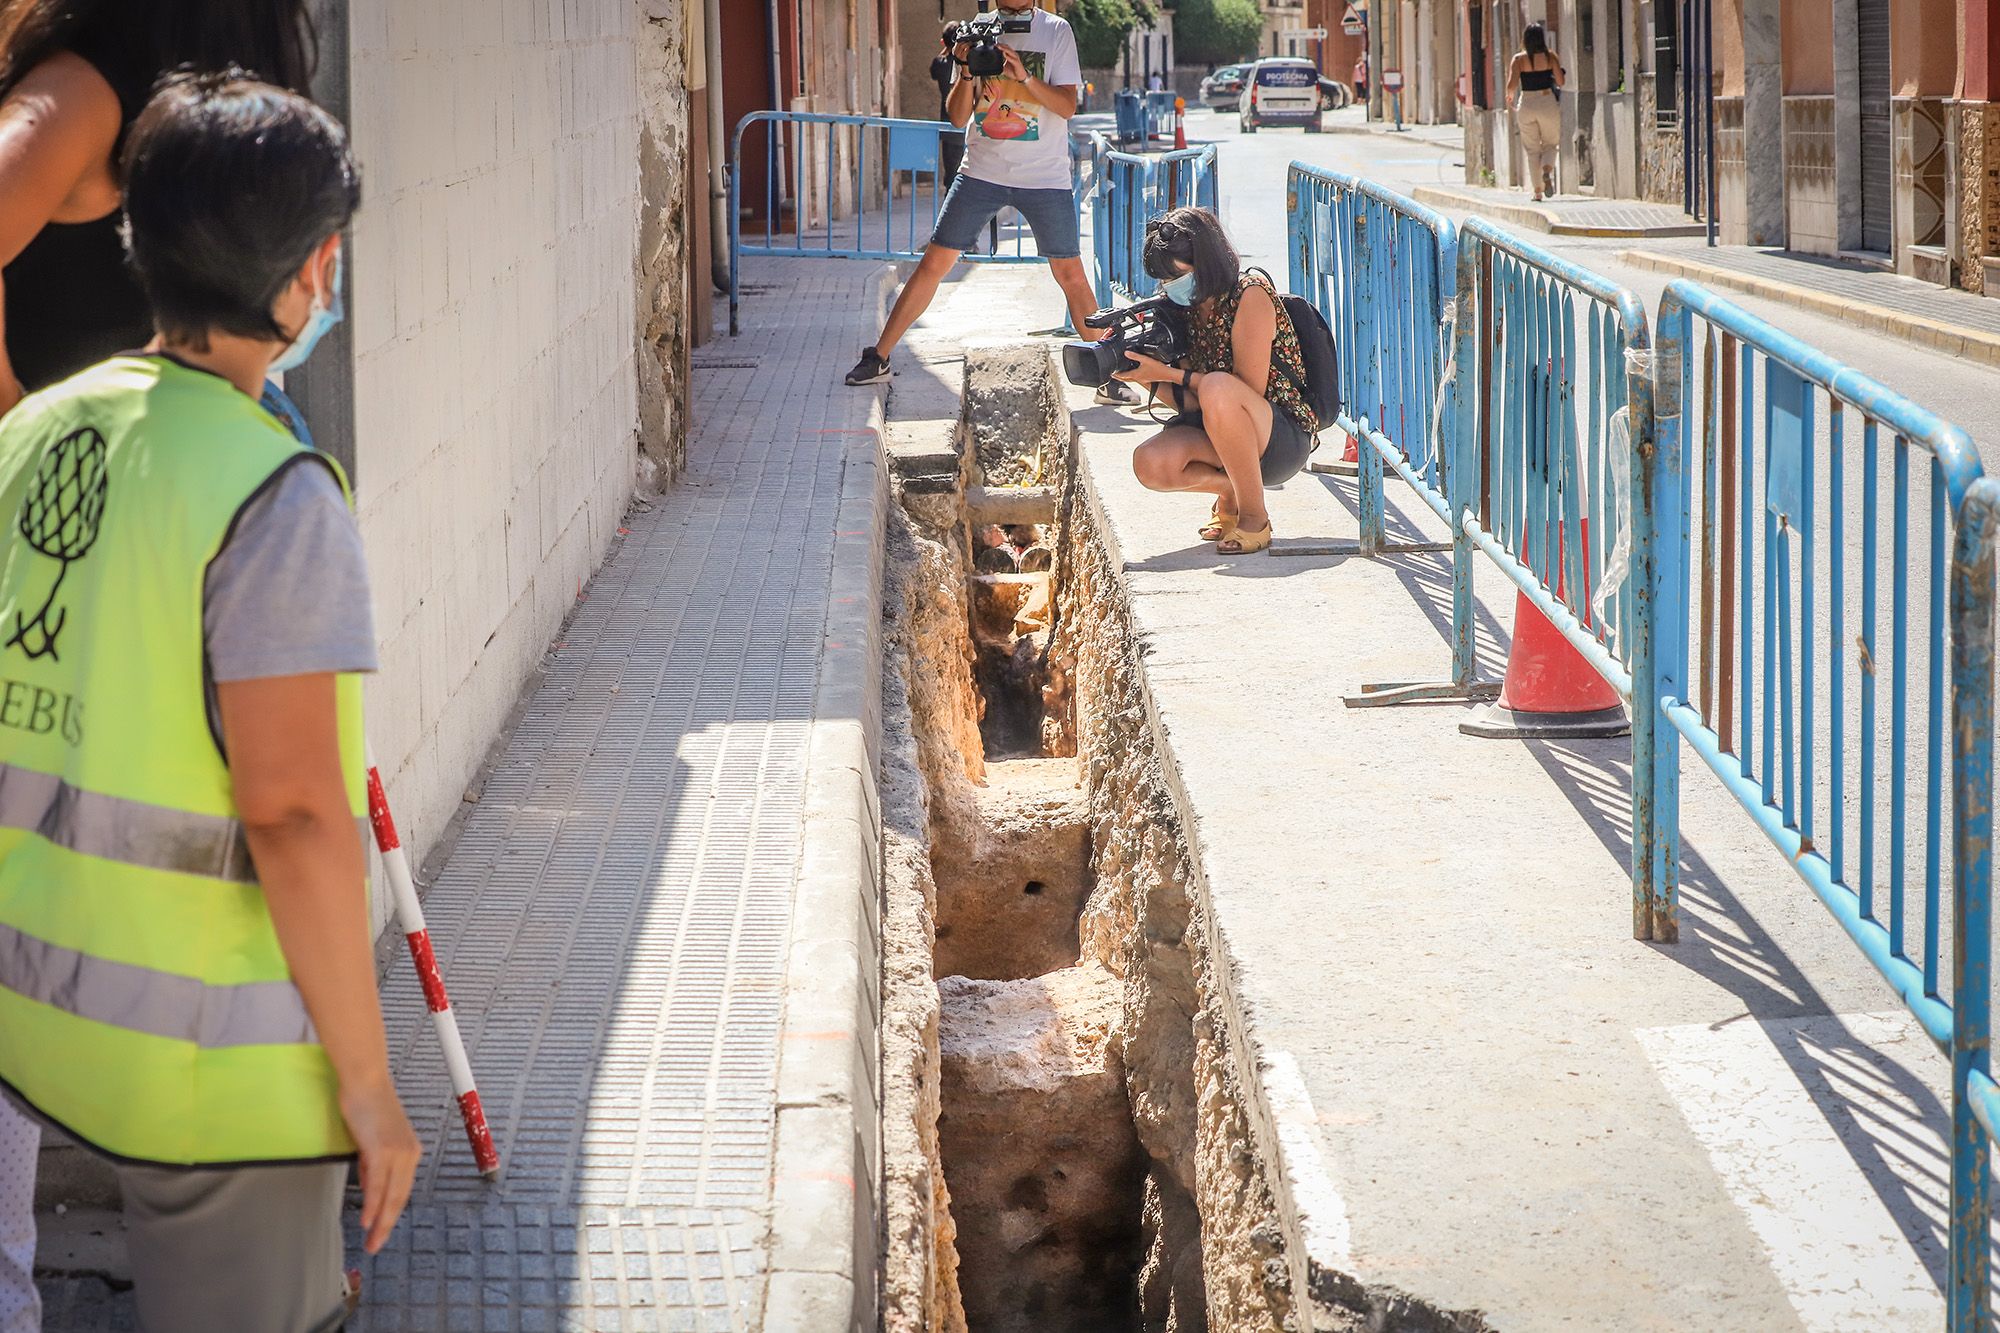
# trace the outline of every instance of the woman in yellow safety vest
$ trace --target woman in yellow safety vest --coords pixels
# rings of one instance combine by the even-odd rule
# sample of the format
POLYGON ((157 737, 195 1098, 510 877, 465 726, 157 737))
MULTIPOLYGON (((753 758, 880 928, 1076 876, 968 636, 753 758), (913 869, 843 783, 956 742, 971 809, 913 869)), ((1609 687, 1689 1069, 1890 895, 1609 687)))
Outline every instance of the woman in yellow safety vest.
POLYGON ((0 421, 0 520, 9 526, 0 577, 0 1084, 15 1100, 113 1161, 121 1181, 140 1326, 152 1333, 233 1329, 315 1333, 343 1319, 341 1201, 351 1162, 359 1156, 364 1244, 379 1250, 405 1205, 420 1151, 390 1079, 366 910, 359 672, 376 667, 365 565, 339 467, 300 444, 257 402, 269 372, 299 365, 340 316, 341 234, 359 200, 359 181, 341 125, 303 98, 237 74, 179 76, 157 93, 132 128, 124 154, 126 246, 159 334, 146 351, 116 356, 26 398, 0 421))

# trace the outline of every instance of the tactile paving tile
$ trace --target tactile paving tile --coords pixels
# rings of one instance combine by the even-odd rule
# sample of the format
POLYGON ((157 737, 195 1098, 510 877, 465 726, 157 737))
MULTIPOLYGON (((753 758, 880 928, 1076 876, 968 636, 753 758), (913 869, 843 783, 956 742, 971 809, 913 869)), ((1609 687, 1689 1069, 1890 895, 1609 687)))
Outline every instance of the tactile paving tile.
MULTIPOLYGON (((863 427, 873 394, 839 384, 865 319, 868 264, 798 261, 758 265, 769 284, 726 367, 696 374, 689 470, 671 492, 627 516, 628 533, 589 586, 424 906, 504 1165, 499 1185, 477 1177, 413 969, 391 966, 382 992, 398 1083, 426 1150, 411 1210, 385 1253, 362 1264, 366 1299, 352 1333, 430 1330, 641 1330, 749 1328, 761 1299, 785 953, 800 850, 805 765, 847 431, 863 427)), ((130 1328, 130 1304, 90 1278, 48 1282, 49 1330, 130 1328)))

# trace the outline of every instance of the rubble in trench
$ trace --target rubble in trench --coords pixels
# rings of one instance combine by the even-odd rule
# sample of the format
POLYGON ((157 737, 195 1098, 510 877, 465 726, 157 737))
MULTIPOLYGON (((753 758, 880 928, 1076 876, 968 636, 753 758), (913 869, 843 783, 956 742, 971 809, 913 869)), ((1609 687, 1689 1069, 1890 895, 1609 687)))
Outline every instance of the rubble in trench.
POLYGON ((884 1042, 888 1236, 883 1323, 888 1330, 1276 1330, 1297 1325, 1270 1195, 1249 1139, 1205 964, 1185 844, 1153 750, 1120 589, 1068 487, 1069 425, 1044 348, 968 353, 959 474, 940 485, 901 484, 892 517, 884 798, 887 845, 884 1042))

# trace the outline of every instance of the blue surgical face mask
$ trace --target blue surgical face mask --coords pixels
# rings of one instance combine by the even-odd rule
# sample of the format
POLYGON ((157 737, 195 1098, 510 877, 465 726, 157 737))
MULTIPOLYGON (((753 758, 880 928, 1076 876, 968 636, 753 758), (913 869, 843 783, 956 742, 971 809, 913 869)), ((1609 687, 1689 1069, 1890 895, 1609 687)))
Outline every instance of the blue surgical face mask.
POLYGON ((1161 289, 1162 293, 1175 303, 1184 307, 1193 305, 1196 296, 1197 276, 1193 271, 1178 276, 1163 283, 1161 289))
POLYGON ((341 291, 343 271, 343 255, 337 250, 331 271, 330 295, 324 297, 315 293, 310 313, 304 325, 292 342, 271 364, 270 370, 279 373, 295 369, 305 363, 323 337, 344 320, 344 304, 341 291))

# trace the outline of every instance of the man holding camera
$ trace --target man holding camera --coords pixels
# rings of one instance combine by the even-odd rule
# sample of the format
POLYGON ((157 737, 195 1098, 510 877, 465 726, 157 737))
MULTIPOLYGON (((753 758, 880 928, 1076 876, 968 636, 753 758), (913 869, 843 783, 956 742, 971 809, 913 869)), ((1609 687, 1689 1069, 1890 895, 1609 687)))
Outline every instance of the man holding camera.
MULTIPOLYGON (((1024 217, 1067 302, 1074 326, 1081 332, 1097 305, 1081 259, 1077 207, 1072 187, 1068 122, 1076 110, 1082 79, 1075 39, 1067 22, 1025 0, 998 0, 998 14, 979 19, 983 33, 961 24, 952 53, 956 74, 946 99, 946 119, 967 133, 963 164, 953 180, 924 255, 897 300, 878 341, 865 349, 845 383, 865 386, 889 379, 892 349, 927 308, 943 278, 1001 208, 1012 206, 1024 217)), ((1113 401, 1137 397, 1115 384, 1113 401)))

